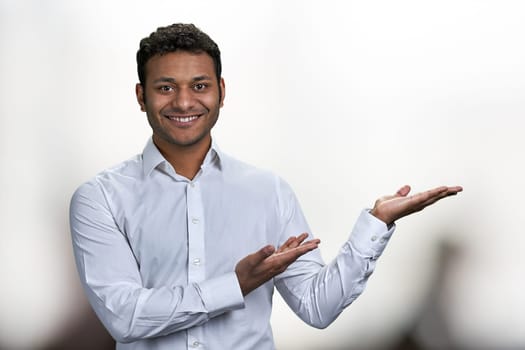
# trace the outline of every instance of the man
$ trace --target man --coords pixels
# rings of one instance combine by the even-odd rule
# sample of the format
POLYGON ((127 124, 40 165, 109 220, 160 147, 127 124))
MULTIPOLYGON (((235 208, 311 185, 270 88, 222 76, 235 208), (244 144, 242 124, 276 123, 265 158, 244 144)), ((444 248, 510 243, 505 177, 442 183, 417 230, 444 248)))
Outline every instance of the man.
POLYGON ((322 328, 327 326, 363 291, 365 284, 394 229, 396 220, 424 208, 440 199, 461 192, 461 187, 440 187, 408 198, 409 186, 402 187, 395 195, 378 199, 373 208, 362 212, 349 238, 333 261, 325 266, 317 249, 320 240, 313 238, 292 190, 281 178, 233 159, 220 151, 210 134, 225 99, 225 83, 221 77, 220 49, 207 35, 192 25, 176 24, 158 30, 141 41, 137 57, 139 82, 136 86, 136 94, 141 110, 145 112, 153 133, 142 154, 102 172, 77 190, 72 198, 70 218, 75 257, 82 284, 97 315, 116 340, 118 349, 273 349, 274 345, 269 322, 274 286, 298 316, 312 326, 322 328))

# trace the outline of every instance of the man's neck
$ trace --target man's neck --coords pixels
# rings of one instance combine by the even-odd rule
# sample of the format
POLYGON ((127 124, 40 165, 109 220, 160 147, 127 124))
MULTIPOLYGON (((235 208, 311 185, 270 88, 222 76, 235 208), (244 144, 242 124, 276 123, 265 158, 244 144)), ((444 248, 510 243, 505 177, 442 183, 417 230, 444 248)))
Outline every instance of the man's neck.
POLYGON ((211 137, 202 140, 193 145, 187 146, 174 145, 157 139, 153 136, 153 141, 166 160, 171 164, 178 174, 183 176, 191 180, 196 176, 200 169, 205 157, 211 146, 211 137))

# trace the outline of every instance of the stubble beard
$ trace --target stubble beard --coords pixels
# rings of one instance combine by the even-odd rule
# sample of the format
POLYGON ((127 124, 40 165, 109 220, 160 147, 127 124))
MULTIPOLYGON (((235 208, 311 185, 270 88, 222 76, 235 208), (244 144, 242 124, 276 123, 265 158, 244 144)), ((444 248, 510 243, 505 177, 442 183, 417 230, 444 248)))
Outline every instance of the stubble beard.
MULTIPOLYGON (((161 140, 165 143, 178 147, 190 147, 195 145, 202 141, 206 136, 210 134, 212 129, 215 125, 218 119, 219 115, 219 109, 218 111, 214 112, 213 119, 209 127, 205 128, 200 134, 197 134, 197 136, 187 140, 181 140, 175 137, 164 127, 160 124, 158 120, 155 116, 151 117, 151 113, 147 112, 148 121, 153 132, 153 140, 161 140)), ((200 118, 210 117, 209 110, 206 116, 201 116, 200 118)), ((161 118, 165 117, 159 116, 161 118)))

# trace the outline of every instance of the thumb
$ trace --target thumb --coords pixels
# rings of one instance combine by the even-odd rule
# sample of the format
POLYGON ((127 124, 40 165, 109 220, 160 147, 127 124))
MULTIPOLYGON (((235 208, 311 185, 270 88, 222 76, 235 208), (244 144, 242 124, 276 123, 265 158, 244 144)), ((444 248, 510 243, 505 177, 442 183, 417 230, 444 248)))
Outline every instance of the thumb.
POLYGON ((400 197, 404 197, 407 196, 411 189, 412 188, 408 185, 405 185, 399 189, 396 193, 396 196, 400 197))
POLYGON ((253 265, 258 265, 268 257, 272 255, 275 251, 275 247, 271 245, 267 245, 251 255, 252 258, 250 260, 252 261, 253 265))

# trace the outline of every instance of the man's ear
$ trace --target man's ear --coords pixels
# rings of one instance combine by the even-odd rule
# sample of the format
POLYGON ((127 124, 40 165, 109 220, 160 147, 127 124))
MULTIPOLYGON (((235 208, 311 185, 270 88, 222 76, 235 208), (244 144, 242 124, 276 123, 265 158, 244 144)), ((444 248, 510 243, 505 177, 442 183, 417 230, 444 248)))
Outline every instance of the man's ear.
POLYGON ((136 89, 136 97, 141 109, 141 111, 145 112, 146 111, 145 106, 145 101, 144 90, 143 86, 139 83, 137 83, 136 86, 135 91, 136 89))
POLYGON ((221 95, 220 107, 223 107, 225 96, 225 83, 223 78, 221 76, 220 83, 219 87, 221 92, 220 97, 221 95))

